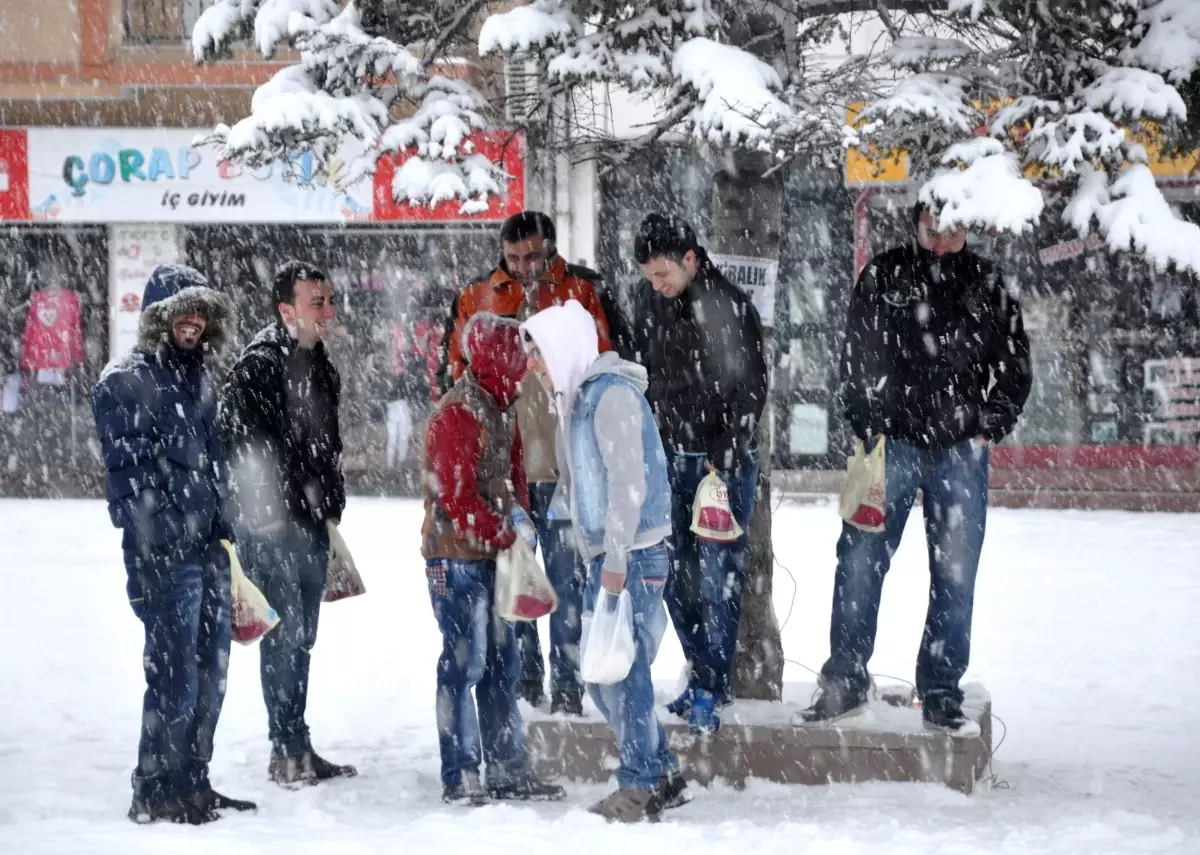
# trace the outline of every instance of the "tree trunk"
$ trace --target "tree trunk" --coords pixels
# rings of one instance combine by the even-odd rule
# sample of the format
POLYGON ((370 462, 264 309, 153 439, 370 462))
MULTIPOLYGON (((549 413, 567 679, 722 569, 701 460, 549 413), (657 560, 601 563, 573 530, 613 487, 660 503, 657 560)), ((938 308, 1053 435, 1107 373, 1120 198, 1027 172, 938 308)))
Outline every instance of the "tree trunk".
MULTIPOLYGON (((734 694, 741 699, 781 700, 784 662, 778 621, 773 608, 773 560, 770 490, 773 412, 769 393, 759 428, 760 457, 755 509, 748 527, 749 546, 738 643, 733 672, 734 694)), ((713 202, 712 251, 718 254, 738 255, 779 261, 781 244, 782 180, 779 172, 766 179, 761 177, 768 165, 767 158, 756 153, 736 153, 715 180, 713 202)), ((774 372, 773 318, 764 318, 764 346, 769 375, 774 372)))

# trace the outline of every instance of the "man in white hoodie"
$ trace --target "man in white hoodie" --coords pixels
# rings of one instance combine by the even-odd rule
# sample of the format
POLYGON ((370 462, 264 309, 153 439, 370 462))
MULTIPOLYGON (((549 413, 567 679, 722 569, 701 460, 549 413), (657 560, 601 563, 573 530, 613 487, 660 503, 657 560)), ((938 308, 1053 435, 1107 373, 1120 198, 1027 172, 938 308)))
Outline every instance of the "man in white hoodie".
POLYGON ((624 680, 612 685, 588 684, 588 692, 612 729, 620 750, 619 789, 590 810, 613 822, 655 821, 663 810, 685 804, 691 798, 655 711, 650 669, 668 623, 662 596, 670 567, 665 541, 671 531, 671 496, 664 450, 644 393, 648 383, 645 369, 610 352, 600 355, 595 319, 574 299, 534 315, 521 326, 529 367, 549 393, 558 416, 557 456, 560 476, 550 515, 571 519, 577 549, 590 564, 584 603, 585 620, 600 604, 609 605, 625 590, 632 600, 636 659, 624 680))

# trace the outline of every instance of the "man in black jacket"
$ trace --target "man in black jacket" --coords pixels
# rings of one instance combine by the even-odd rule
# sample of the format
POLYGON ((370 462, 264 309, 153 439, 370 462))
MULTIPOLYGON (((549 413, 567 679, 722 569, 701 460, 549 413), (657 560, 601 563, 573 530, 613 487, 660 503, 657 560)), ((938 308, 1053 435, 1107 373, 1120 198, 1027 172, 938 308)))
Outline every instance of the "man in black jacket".
POLYGON ((635 238, 635 257, 646 277, 636 291, 630 328, 633 358, 647 368, 649 379, 648 397, 667 453, 672 493, 672 569, 666 593, 668 609, 690 667, 689 687, 668 709, 687 719, 694 733, 711 733, 719 728, 722 706, 732 700, 731 672, 738 634, 747 545, 745 533, 753 510, 758 466, 757 427, 767 396, 767 375, 760 318, 748 297, 724 278, 698 243, 692 228, 678 217, 656 213, 645 217, 635 238), (693 504, 700 483, 709 472, 717 472, 728 488, 731 509, 744 534, 734 541, 719 543, 698 538, 691 530, 693 504))
POLYGON ((917 664, 916 687, 927 726, 965 734, 978 727, 963 715, 959 683, 968 666, 975 580, 984 537, 987 507, 989 445, 1004 438, 1015 425, 1031 387, 1029 348, 1019 306, 990 262, 965 249, 965 231, 940 233, 932 213, 919 204, 912 212, 917 244, 893 249, 874 258, 861 275, 851 299, 842 369, 847 420, 867 449, 884 440, 886 487, 884 531, 869 533, 846 521, 839 541, 831 631, 831 656, 823 667, 820 698, 801 717, 808 722, 836 720, 862 710, 870 684, 867 666, 873 651, 882 584, 917 494, 922 489, 931 572, 930 603, 917 664))
POLYGON ((281 266, 275 276, 272 296, 280 317, 258 333, 242 353, 225 388, 220 413, 220 426, 229 448, 240 547, 247 574, 283 619, 260 643, 261 679, 273 750, 269 770, 270 778, 284 787, 355 774, 354 767, 332 765, 313 752, 305 719, 311 650, 314 646, 330 553, 330 526, 339 523, 345 504, 339 415, 340 377, 323 344, 335 316, 332 290, 323 271, 295 260, 281 266))

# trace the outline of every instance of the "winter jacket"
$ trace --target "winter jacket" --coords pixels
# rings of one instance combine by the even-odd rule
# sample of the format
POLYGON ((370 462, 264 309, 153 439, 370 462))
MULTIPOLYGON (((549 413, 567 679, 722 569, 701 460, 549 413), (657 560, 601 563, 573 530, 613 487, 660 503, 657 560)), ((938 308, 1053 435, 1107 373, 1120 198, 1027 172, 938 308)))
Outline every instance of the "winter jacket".
POLYGON ((339 424, 340 377, 321 342, 311 349, 301 348, 279 320, 262 329, 242 352, 223 391, 220 413, 221 431, 229 448, 238 524, 249 531, 264 531, 288 522, 311 530, 324 531, 327 520, 340 520, 346 503, 342 465, 343 447, 339 424))
POLYGON ((679 296, 667 299, 656 294, 647 280, 641 281, 634 298, 634 318, 631 325, 634 359, 647 369, 649 381, 647 397, 658 422, 665 448, 674 452, 706 453, 708 461, 720 469, 732 468, 737 457, 756 446, 757 428, 767 397, 767 372, 760 319, 749 298, 720 273, 703 249, 697 250, 698 274, 679 296))
POLYGON ((427 559, 489 560, 516 540, 509 516, 514 499, 527 509, 529 500, 519 446, 515 441, 511 410, 526 363, 515 322, 489 313, 477 313, 464 328, 462 345, 470 358, 470 368, 439 402, 426 427, 422 459, 425 517, 422 529, 422 555, 427 559))
MULTIPOLYGON (((533 293, 527 293, 522 283, 509 275, 503 264, 463 290, 455 304, 455 317, 446 348, 451 376, 456 380, 463 375, 467 363, 459 341, 466 321, 480 310, 521 320, 552 305, 560 305, 570 299, 578 300, 595 319, 602 352, 611 349, 610 332, 618 311, 602 286, 598 274, 586 268, 568 264, 560 257, 555 257, 533 293)), ((555 453, 555 420, 548 407, 546 395, 535 377, 530 375, 523 382, 517 406, 517 420, 528 480, 534 483, 552 483, 557 480, 555 453)))
POLYGON ((939 258, 918 246, 905 246, 877 255, 861 273, 850 302, 842 366, 843 393, 847 420, 859 438, 882 434, 922 448, 946 448, 978 435, 996 443, 1013 429, 1031 388, 1030 352, 1018 302, 1008 293, 994 265, 967 250, 939 258))
POLYGON ((105 369, 93 395, 93 410, 107 474, 108 508, 113 525, 123 530, 127 564, 168 566, 180 563, 203 563, 218 539, 232 536, 227 505, 226 453, 217 428, 216 393, 207 361, 219 357, 231 333, 233 307, 229 298, 214 291, 198 271, 177 265, 162 265, 153 272, 144 293, 138 346, 105 369), (171 319, 190 312, 202 313, 207 322, 200 349, 188 352, 175 347, 169 340, 171 319))

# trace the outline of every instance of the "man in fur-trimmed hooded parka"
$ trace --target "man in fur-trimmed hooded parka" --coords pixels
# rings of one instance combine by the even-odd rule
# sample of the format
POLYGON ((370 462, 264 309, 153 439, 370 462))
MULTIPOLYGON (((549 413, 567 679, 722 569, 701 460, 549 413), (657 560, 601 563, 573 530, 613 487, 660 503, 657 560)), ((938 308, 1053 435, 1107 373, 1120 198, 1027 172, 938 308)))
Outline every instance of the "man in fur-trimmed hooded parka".
POLYGON ((232 302, 211 288, 203 274, 187 266, 165 265, 156 268, 145 288, 137 348, 107 368, 94 392, 93 407, 105 464, 110 518, 122 530, 129 602, 145 628, 144 665, 146 680, 138 763, 132 777, 134 795, 129 817, 139 823, 163 820, 197 825, 216 819, 220 809, 252 810, 255 805, 223 797, 212 789, 208 776, 214 735, 224 696, 230 644, 230 565, 220 540, 232 538, 226 495, 225 451, 216 424, 216 391, 208 363, 220 354, 232 330, 232 302))

